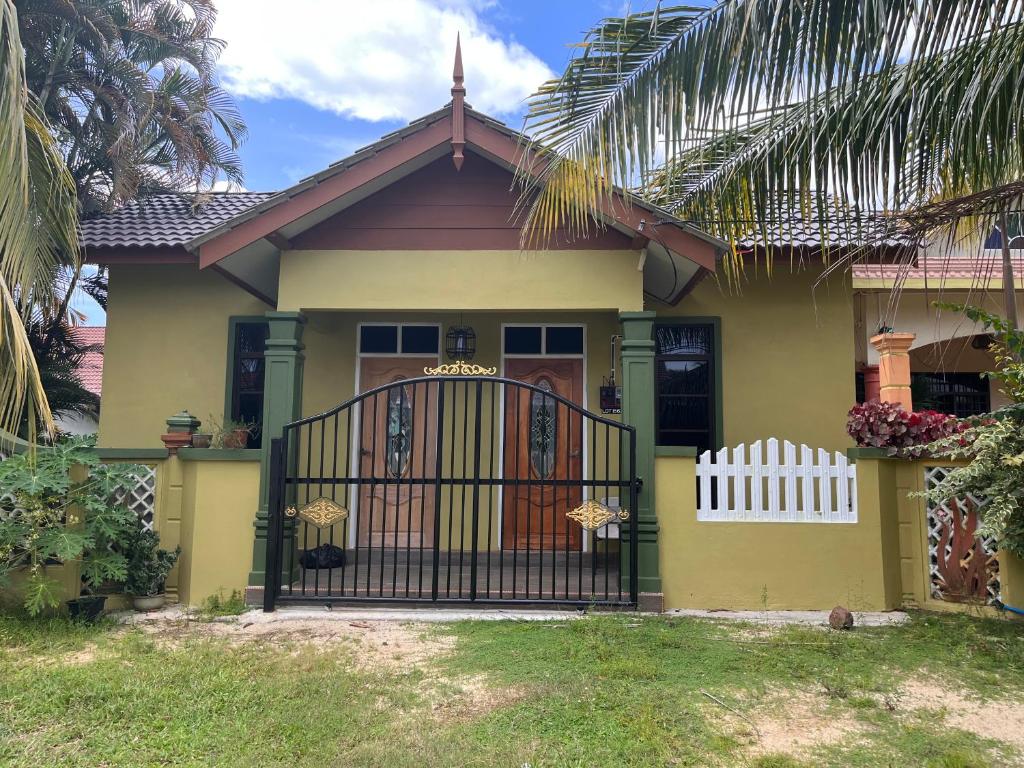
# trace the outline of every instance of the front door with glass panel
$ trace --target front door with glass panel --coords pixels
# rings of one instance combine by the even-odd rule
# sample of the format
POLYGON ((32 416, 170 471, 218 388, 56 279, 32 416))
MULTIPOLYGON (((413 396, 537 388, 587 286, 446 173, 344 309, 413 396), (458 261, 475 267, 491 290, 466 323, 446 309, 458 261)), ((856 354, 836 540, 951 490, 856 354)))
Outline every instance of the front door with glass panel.
MULTIPOLYGON (((434 470, 436 443, 436 399, 426 397, 423 387, 402 386, 390 388, 366 399, 361 406, 360 472, 362 477, 385 478, 387 482, 362 485, 359 491, 357 539, 359 546, 431 546, 433 534, 434 486, 416 482, 434 470)), ((361 361, 360 387, 362 391, 423 375, 424 365, 437 365, 435 358, 365 358, 361 361)))
POLYGON ((565 513, 582 503, 580 486, 558 485, 556 481, 581 480, 583 471, 582 452, 583 435, 582 421, 573 419, 567 407, 556 408, 554 399, 544 397, 543 392, 551 392, 578 404, 582 401, 583 360, 577 359, 534 359, 512 358, 505 362, 505 377, 535 385, 540 391, 509 389, 506 397, 504 425, 504 478, 515 482, 505 485, 503 508, 503 548, 552 552, 578 549, 580 529, 566 518, 565 513))

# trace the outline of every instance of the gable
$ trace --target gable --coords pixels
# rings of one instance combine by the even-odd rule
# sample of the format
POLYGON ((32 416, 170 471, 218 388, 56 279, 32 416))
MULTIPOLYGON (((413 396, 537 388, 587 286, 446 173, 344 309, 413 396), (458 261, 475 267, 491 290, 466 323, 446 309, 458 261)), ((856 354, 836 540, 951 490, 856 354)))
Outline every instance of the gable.
MULTIPOLYGON (((449 157, 442 157, 290 239, 292 248, 299 250, 516 250, 520 248, 524 212, 515 210, 519 192, 513 188, 513 173, 468 150, 461 170, 457 170, 449 157)), ((615 229, 594 226, 589 235, 573 239, 565 230, 556 231, 544 246, 549 249, 583 250, 588 249, 616 250, 632 248, 631 238, 615 229)))

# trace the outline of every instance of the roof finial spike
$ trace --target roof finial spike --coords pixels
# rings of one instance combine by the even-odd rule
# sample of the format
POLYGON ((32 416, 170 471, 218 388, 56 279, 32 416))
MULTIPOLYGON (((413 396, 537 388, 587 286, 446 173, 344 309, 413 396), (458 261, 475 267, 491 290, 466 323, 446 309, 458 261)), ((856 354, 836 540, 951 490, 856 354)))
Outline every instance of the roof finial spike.
POLYGON ((457 36, 453 76, 454 84, 453 89, 462 86, 464 78, 461 50, 460 33, 457 32, 457 36))
POLYGON ((451 141, 453 152, 453 161, 457 170, 461 170, 464 161, 465 133, 464 98, 466 90, 464 86, 464 77, 461 50, 460 36, 457 32, 457 37, 453 75, 453 85, 451 90, 452 98, 452 136, 451 141))

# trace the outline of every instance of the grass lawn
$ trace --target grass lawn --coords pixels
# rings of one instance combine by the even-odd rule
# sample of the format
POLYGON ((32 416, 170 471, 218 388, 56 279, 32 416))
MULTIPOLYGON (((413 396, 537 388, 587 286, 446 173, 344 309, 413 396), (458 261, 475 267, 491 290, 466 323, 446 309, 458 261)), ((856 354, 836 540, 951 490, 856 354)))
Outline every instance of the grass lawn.
POLYGON ((263 623, 168 623, 139 629, 0 619, 0 766, 422 766, 797 766, 1024 766, 1024 625, 959 617, 917 616, 906 626, 838 633, 806 628, 767 629, 759 626, 618 615, 552 622, 472 622, 426 626, 346 621, 263 623))

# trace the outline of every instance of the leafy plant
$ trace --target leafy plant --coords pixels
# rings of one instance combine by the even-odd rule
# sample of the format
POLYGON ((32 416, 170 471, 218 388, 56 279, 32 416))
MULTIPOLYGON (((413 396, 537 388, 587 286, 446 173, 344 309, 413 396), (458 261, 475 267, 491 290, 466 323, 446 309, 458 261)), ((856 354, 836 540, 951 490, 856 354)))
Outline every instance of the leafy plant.
POLYGON ((177 547, 173 552, 159 548, 159 535, 154 531, 143 529, 140 525, 125 547, 125 554, 128 559, 127 570, 126 591, 137 597, 146 597, 163 594, 167 577, 181 555, 181 548, 177 547))
POLYGON ((240 615, 249 609, 245 603, 244 596, 239 590, 233 590, 226 598, 221 591, 209 596, 203 601, 202 614, 209 617, 228 616, 240 615))
POLYGON ((1002 391, 1013 403, 990 414, 984 419, 973 420, 957 439, 941 438, 927 447, 929 452, 945 455, 952 459, 967 459, 968 465, 953 468, 938 485, 917 495, 937 503, 968 494, 987 500, 979 510, 980 523, 975 534, 980 537, 992 537, 1000 548, 1024 558, 1024 363, 1024 332, 1016 329, 1002 318, 975 307, 953 304, 939 304, 942 308, 961 312, 994 334, 990 350, 996 358, 997 369, 985 375, 1002 382, 1002 391))
POLYGON ((69 439, 53 446, 14 456, 0 463, 0 584, 7 584, 15 571, 26 570, 28 574, 23 605, 32 616, 59 605, 59 584, 46 572, 49 566, 77 561, 81 563, 82 593, 90 593, 106 582, 123 582, 127 576, 127 559, 121 550, 138 526, 137 515, 122 502, 137 482, 138 466, 122 464, 103 464, 93 447, 91 437, 69 439), (73 469, 81 466, 82 480, 73 479, 73 469))
POLYGON ((847 432, 860 447, 886 448, 892 455, 921 456, 929 444, 937 440, 960 434, 967 428, 967 424, 956 417, 929 410, 918 411, 907 413, 900 404, 880 401, 872 401, 856 405, 848 412, 847 432))

